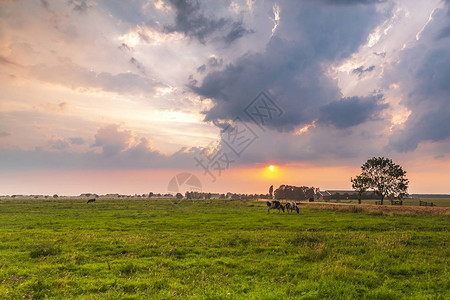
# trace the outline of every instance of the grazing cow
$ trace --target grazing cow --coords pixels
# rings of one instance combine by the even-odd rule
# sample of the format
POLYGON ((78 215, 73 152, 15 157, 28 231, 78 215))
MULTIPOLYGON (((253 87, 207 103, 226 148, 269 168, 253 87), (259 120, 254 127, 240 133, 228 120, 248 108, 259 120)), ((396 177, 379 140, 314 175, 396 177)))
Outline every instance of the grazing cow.
POLYGON ((284 207, 279 201, 273 200, 271 201, 267 201, 268 211, 268 213, 270 213, 270 209, 278 209, 279 212, 279 214, 281 209, 284 213, 285 209, 284 207))
POLYGON ((90 199, 86 202, 88 203, 92 203, 96 201, 96 199, 90 199))
POLYGON ((296 203, 294 202, 287 202, 286 205, 286 209, 288 213, 289 215, 289 213, 294 211, 294 209, 297 213, 298 215, 299 211, 299 208, 298 208, 296 203))

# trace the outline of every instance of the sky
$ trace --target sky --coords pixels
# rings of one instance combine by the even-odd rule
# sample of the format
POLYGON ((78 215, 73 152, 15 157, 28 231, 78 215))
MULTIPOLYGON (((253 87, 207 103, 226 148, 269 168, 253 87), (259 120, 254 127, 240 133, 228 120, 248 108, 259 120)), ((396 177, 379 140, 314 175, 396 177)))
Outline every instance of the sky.
POLYGON ((166 193, 172 177, 179 180, 180 190, 194 188, 177 175, 187 173, 197 177, 200 184, 197 188, 210 192, 267 193, 269 186, 285 184, 318 187, 322 190, 351 189, 350 178, 359 174, 361 165, 369 158, 381 156, 390 158, 407 172, 410 193, 450 193, 450 1, 368 0, 303 0, 299 1, 239 0, 204 1, 198 0, 88 0, 40 1, 0 0, 0 195, 23 194, 46 194, 77 195, 83 193, 103 193, 139 194, 153 192, 166 193))

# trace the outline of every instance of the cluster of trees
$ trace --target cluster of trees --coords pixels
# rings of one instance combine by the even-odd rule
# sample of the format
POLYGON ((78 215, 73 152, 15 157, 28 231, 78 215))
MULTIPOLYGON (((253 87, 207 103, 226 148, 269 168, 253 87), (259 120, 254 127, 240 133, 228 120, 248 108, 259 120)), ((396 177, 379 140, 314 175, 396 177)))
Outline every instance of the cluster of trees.
MULTIPOLYGON (((185 198, 188 199, 211 199, 212 197, 212 193, 202 192, 186 192, 185 194, 185 198)), ((218 197, 221 198, 225 198, 225 194, 222 194, 218 197)), ((178 194, 177 193, 177 198, 179 198, 178 194)))
MULTIPOLYGON (((270 199, 270 195, 268 194, 242 194, 232 193, 228 192, 227 194, 214 194, 206 192, 186 192, 184 197, 186 198, 184 199, 210 199, 214 197, 214 198, 225 199, 234 199, 239 200, 256 199, 258 198, 263 199, 270 199)), ((179 192, 176 196, 176 198, 183 197, 182 196, 179 192)))
POLYGON ((310 198, 314 198, 316 194, 319 190, 318 188, 310 187, 303 186, 299 187, 287 185, 282 185, 278 188, 274 192, 275 199, 279 200, 283 199, 296 200, 305 200, 310 198))
POLYGON ((232 193, 228 193, 226 198, 235 199, 245 200, 252 199, 271 199, 271 196, 268 194, 242 194, 232 193))
POLYGON ((409 181, 406 177, 406 171, 403 170, 401 166, 394 163, 391 159, 382 157, 373 157, 361 166, 362 173, 351 180, 353 189, 358 192, 358 202, 361 203, 361 199, 363 195, 367 190, 371 190, 380 196, 382 205, 385 198, 396 198, 401 199, 407 195, 407 190, 409 181))
MULTIPOLYGON (((48 195, 11 195, 10 197, 13 198, 33 198, 35 199, 44 198, 46 199, 51 197, 48 195)), ((4 195, 6 196, 0 196, 1 197, 8 197, 10 196, 4 195)), ((55 198, 54 195, 53 197, 55 198)))
POLYGON ((173 195, 169 193, 163 194, 159 193, 155 194, 152 192, 151 191, 148 195, 146 194, 142 194, 143 199, 144 198, 148 197, 149 198, 156 197, 160 197, 164 196, 165 197, 169 197, 173 195))
POLYGON ((366 200, 381 199, 381 197, 377 194, 375 192, 371 191, 372 192, 366 192, 361 195, 359 195, 355 193, 334 193, 328 198, 330 199, 341 200, 345 200, 350 199, 355 200, 359 199, 366 200))
MULTIPOLYGON (((152 192, 151 192, 147 194, 146 193, 142 194, 126 195, 122 194, 108 194, 99 196, 99 195, 92 193, 86 193, 80 194, 80 197, 91 198, 97 198, 105 196, 108 196, 116 198, 143 198, 162 197, 169 197, 174 195, 168 193, 164 194, 158 193, 156 194, 152 192)), ((53 197, 55 198, 55 194, 53 197)))

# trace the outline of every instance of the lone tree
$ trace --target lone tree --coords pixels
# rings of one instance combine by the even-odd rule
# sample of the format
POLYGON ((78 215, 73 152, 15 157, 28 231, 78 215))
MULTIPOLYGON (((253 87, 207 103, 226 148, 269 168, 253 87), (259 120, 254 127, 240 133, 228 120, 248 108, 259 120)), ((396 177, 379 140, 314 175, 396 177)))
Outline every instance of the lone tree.
POLYGON ((401 166, 394 163, 391 159, 382 157, 373 157, 363 164, 361 168, 363 172, 352 181, 353 188, 359 192, 363 190, 372 189, 381 197, 381 205, 385 197, 396 197, 401 198, 406 195, 409 181, 406 177, 406 171, 403 170, 401 166))

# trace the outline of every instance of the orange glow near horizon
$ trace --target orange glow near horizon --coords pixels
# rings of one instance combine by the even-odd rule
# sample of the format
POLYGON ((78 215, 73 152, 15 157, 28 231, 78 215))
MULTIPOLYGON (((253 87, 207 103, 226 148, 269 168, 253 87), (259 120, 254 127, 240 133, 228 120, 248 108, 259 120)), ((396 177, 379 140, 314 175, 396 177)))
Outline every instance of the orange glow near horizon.
POLYGON ((266 182, 270 182, 276 180, 282 180, 283 174, 278 166, 271 164, 270 165, 258 170, 259 169, 250 168, 246 168, 246 172, 253 175, 251 176, 254 177, 254 180, 261 182, 261 181, 266 182))
MULTIPOLYGON (((303 164, 274 165, 274 171, 269 170, 271 165, 264 164, 251 167, 232 168, 225 170, 214 181, 201 170, 164 169, 112 170, 55 171, 32 171, 0 172, 0 189, 4 195, 20 194, 77 195, 88 192, 100 194, 113 193, 125 194, 166 193, 168 189, 168 184, 172 177, 183 172, 189 172, 198 177, 204 192, 224 193, 228 192, 239 193, 266 193, 271 185, 276 188, 283 184, 299 186, 313 186, 322 190, 351 190, 350 178, 360 173, 360 167, 338 166, 318 166, 303 164), (22 182, 28 182, 25 187, 22 182)), ((403 163, 408 172, 407 177, 410 181, 409 193, 450 193, 448 189, 448 172, 450 161, 443 161, 435 162, 427 160, 427 164, 407 162, 403 163), (440 162, 440 169, 434 166, 440 162)))
POLYGON ((270 165, 263 168, 242 168, 235 172, 235 170, 229 170, 232 177, 235 178, 237 171, 241 176, 239 181, 246 182, 245 187, 254 186, 255 189, 260 188, 260 186, 269 187, 270 185, 279 186, 283 184, 292 185, 312 186, 324 189, 351 189, 350 177, 357 173, 357 169, 346 167, 322 167, 303 165, 283 165, 282 167, 275 165, 270 165), (249 178, 252 182, 251 186, 249 183, 249 178))

